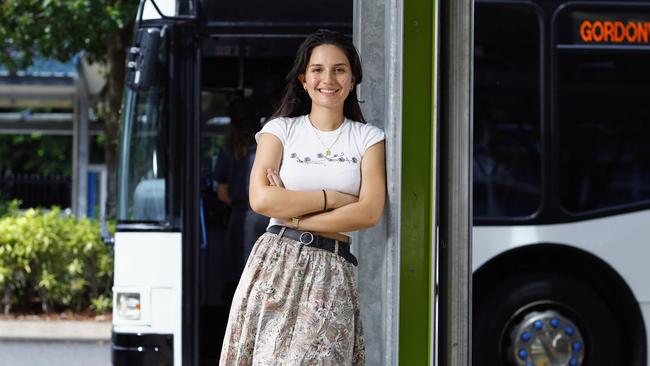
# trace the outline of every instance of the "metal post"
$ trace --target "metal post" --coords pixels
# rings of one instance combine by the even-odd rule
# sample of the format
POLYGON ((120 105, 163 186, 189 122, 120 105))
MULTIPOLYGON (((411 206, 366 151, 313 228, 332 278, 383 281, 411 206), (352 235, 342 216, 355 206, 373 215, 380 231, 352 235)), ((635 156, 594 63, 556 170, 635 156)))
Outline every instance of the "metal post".
POLYGON ((384 218, 378 226, 361 232, 353 237, 353 248, 360 259, 358 270, 359 294, 366 344, 366 364, 371 365, 394 365, 398 364, 399 302, 399 270, 400 206, 401 148, 401 52, 402 36, 401 23, 402 15, 401 10, 402 0, 355 0, 353 15, 353 39, 362 59, 364 79, 357 89, 360 100, 365 101, 360 105, 368 123, 382 128, 386 135, 386 156, 388 187, 388 196, 384 218))
MULTIPOLYGON (((387 240, 386 233, 386 221, 382 220, 379 226, 359 233, 352 238, 354 244, 352 248, 360 260, 358 269, 359 297, 364 328, 366 352, 366 362, 370 365, 383 365, 383 358, 386 333, 382 330, 386 323, 383 317, 387 301, 386 294, 383 290, 383 278, 387 240)), ((384 128, 385 122, 384 108, 385 104, 384 63, 384 11, 383 0, 358 0, 354 2, 353 21, 353 36, 355 45, 360 54, 364 71, 364 79, 356 88, 359 98, 364 101, 361 106, 365 118, 371 124, 384 128)))
POLYGON ((88 115, 89 107, 88 94, 86 82, 81 65, 81 60, 77 58, 75 62, 76 69, 75 80, 76 93, 75 100, 75 113, 73 127, 73 185, 72 200, 73 212, 79 217, 85 217, 87 212, 88 176, 89 150, 89 125, 88 115))
POLYGON ((402 52, 403 32, 402 28, 403 10, 403 0, 385 0, 384 5, 385 32, 384 37, 385 46, 384 55, 385 109, 386 157, 386 163, 388 187, 387 216, 387 242, 385 250, 385 269, 383 275, 384 280, 382 288, 384 292, 385 304, 382 314, 383 321, 384 347, 383 365, 389 366, 399 364, 399 317, 400 275, 401 197, 401 181, 402 171, 401 167, 402 119, 402 52))
POLYGON ((439 364, 446 366, 469 366, 471 362, 471 230, 472 221, 471 196, 472 180, 471 170, 472 158, 472 96, 473 44, 473 0, 441 0, 440 5, 440 55, 441 59, 440 80, 441 124, 440 129, 441 145, 440 240, 440 344, 439 364))

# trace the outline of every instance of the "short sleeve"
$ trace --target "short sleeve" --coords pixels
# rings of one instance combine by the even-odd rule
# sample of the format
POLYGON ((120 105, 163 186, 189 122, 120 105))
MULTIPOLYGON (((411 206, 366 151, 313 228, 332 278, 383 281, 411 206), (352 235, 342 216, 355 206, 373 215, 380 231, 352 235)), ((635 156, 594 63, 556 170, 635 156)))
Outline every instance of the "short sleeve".
POLYGON ((372 125, 367 124, 363 126, 362 148, 364 153, 373 145, 384 140, 385 140, 385 134, 381 129, 377 127, 372 125))
POLYGON ((262 133, 270 133, 277 137, 281 141, 284 147, 287 138, 288 132, 287 121, 283 118, 276 118, 269 121, 264 125, 260 131, 255 134, 255 139, 258 144, 260 137, 262 133))

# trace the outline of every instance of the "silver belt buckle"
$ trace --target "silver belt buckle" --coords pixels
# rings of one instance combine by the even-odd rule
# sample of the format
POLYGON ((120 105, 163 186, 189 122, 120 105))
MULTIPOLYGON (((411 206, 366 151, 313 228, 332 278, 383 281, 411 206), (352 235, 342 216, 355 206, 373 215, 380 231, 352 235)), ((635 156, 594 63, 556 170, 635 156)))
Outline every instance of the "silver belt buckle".
POLYGON ((299 241, 304 245, 309 245, 313 242, 314 238, 314 235, 310 232, 303 232, 300 234, 299 241))

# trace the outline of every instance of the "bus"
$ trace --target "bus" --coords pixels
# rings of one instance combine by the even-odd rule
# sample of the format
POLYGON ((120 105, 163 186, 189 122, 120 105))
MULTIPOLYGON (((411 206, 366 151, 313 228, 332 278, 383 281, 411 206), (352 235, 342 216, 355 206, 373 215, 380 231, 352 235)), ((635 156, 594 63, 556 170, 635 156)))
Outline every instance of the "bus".
POLYGON ((473 150, 473 365, 647 365, 648 331, 650 324, 650 288, 648 262, 650 251, 650 113, 647 101, 650 94, 650 40, 650 1, 491 1, 479 0, 475 2, 473 150))
MULTIPOLYGON (((445 97, 438 82, 450 65, 438 64, 439 53, 447 50, 441 33, 442 12, 437 1, 386 1, 374 17, 364 12, 370 3, 341 1, 307 5, 305 1, 284 1, 282 5, 260 0, 227 2, 143 0, 127 62, 130 68, 124 105, 119 164, 112 354, 115 365, 177 364, 192 365, 217 363, 230 300, 245 252, 228 246, 234 208, 219 199, 216 173, 219 153, 231 129, 226 107, 235 100, 251 100, 261 123, 269 114, 300 40, 317 28, 332 28, 354 36, 368 74, 384 76, 362 82, 363 112, 387 131, 387 150, 389 206, 382 226, 353 238, 353 249, 360 259, 359 282, 370 365, 437 364, 436 348, 445 335, 437 332, 437 293, 447 290, 439 278, 437 254, 445 249, 436 238, 445 223, 438 195, 449 182, 439 172, 454 161, 439 151, 445 123, 436 104, 445 97)), ((650 295, 646 262, 650 255, 647 226, 650 216, 650 134, 645 119, 650 115, 645 98, 650 91, 650 74, 644 70, 650 63, 650 1, 476 0, 474 16, 472 106, 473 125, 472 166, 472 311, 471 318, 472 365, 622 365, 647 366, 650 295)))
MULTIPOLYGON (((426 99, 409 99, 404 108, 419 116, 412 125, 401 127, 403 94, 431 98, 435 32, 433 16, 435 1, 416 1, 407 5, 398 0, 378 7, 378 2, 335 0, 329 2, 245 0, 235 2, 199 0, 141 0, 131 45, 127 53, 128 76, 123 102, 118 164, 113 303, 112 361, 114 365, 217 365, 231 299, 251 243, 241 237, 254 237, 265 229, 244 202, 224 199, 224 186, 245 190, 248 184, 228 179, 220 154, 234 130, 230 108, 236 103, 244 103, 259 124, 264 122, 271 114, 301 41, 310 33, 324 27, 352 36, 361 53, 366 74, 359 88, 366 120, 385 129, 389 178, 387 212, 379 227, 354 234, 352 249, 359 259, 358 278, 366 342, 367 364, 414 364, 433 359, 434 311, 432 284, 435 267, 432 222, 432 139, 433 123, 430 103, 420 103, 421 113, 407 104, 426 99), (417 63, 424 73, 404 76, 414 81, 402 86, 402 64, 417 63), (407 151, 400 149, 402 138, 420 142, 407 151), (412 17, 418 26, 402 30, 402 24, 412 17), (411 228, 400 238, 399 225, 406 221, 411 228), (427 166, 401 166, 401 162, 417 160, 427 166), (404 205, 405 215, 399 215, 400 205, 404 205), (403 46, 402 38, 413 40, 403 46)), ((249 156, 236 163, 240 173, 253 159, 249 156)))

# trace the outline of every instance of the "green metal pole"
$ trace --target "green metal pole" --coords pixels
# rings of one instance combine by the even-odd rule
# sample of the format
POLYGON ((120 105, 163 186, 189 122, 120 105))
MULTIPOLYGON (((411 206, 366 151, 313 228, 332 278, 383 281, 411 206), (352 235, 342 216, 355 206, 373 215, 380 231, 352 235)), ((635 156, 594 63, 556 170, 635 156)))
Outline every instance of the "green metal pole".
POLYGON ((435 49, 435 1, 414 0, 403 2, 402 123, 401 223, 400 272, 399 361, 399 365, 431 365, 434 358, 432 340, 436 330, 432 327, 434 314, 433 308, 432 281, 435 268, 432 224, 434 220, 435 208, 434 179, 435 175, 434 102, 435 98, 434 71, 435 49))

